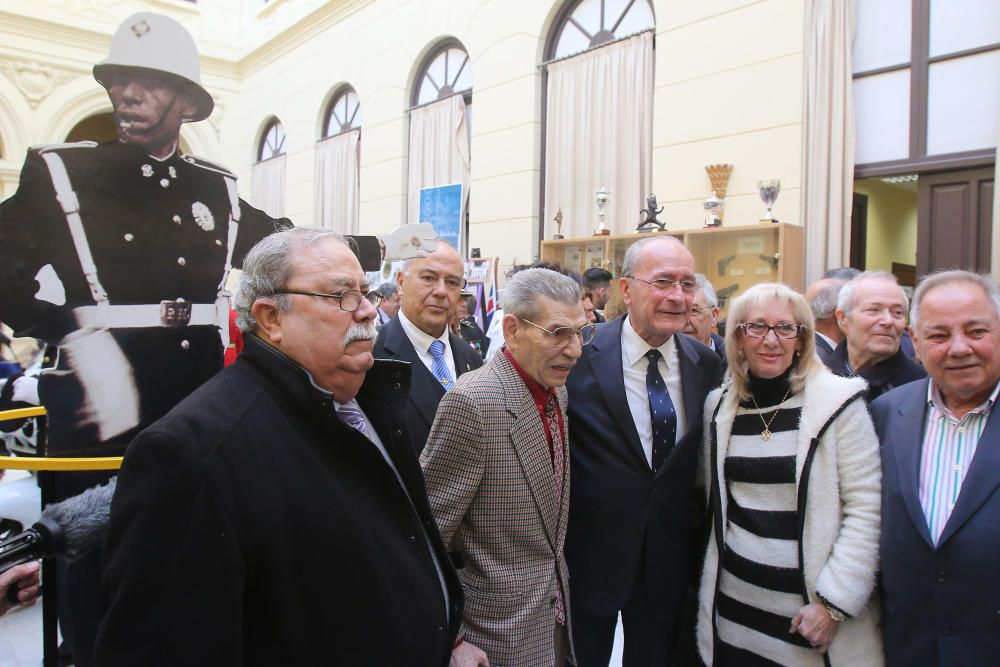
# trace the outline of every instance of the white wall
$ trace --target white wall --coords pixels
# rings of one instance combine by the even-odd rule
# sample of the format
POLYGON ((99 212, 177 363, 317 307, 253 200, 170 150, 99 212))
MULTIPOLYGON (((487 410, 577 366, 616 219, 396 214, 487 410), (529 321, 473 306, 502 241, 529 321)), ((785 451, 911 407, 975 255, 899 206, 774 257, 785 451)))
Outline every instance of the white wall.
MULTIPOLYGON (((210 120, 183 129, 191 149, 238 172, 244 197, 248 195, 256 142, 267 119, 277 115, 287 133, 286 214, 299 224, 314 223, 314 149, 330 90, 347 82, 358 92, 364 118, 361 154, 361 231, 371 233, 385 232, 403 221, 406 195, 407 111, 415 68, 429 49, 443 37, 457 37, 470 53, 474 81, 471 132, 470 247, 479 247, 484 256, 500 256, 502 265, 527 261, 537 254, 540 168, 542 78, 538 67, 551 22, 562 3, 528 0, 281 0, 206 0, 195 5, 174 0, 92 3, 51 0, 7 0, 0 8, 0 72, 14 62, 38 62, 54 68, 53 90, 33 109, 10 77, 0 76, 0 137, 5 151, 0 163, 2 195, 11 195, 24 147, 61 140, 63 128, 108 105, 103 91, 88 74, 92 64, 105 56, 112 31, 125 16, 142 8, 167 13, 182 21, 196 38, 203 55, 203 79, 219 105, 210 120)), ((656 0, 656 66, 653 139, 653 190, 666 208, 663 216, 673 230, 701 226, 701 203, 711 190, 703 166, 722 161, 735 164, 726 203, 728 224, 755 222, 763 210, 755 185, 762 178, 782 178, 782 191, 774 213, 790 223, 799 209, 802 115, 802 4, 800 0, 656 0)))

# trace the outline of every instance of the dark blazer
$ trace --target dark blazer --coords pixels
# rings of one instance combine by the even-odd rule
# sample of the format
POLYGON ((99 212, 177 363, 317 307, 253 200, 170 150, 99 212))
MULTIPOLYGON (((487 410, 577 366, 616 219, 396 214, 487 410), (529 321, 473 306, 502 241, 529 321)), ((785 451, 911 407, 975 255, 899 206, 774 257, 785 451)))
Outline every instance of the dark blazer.
POLYGON ((881 555, 882 571, 883 635, 887 667, 970 667, 996 664, 1000 657, 1000 578, 996 577, 1000 554, 1000 416, 995 406, 984 430, 955 507, 936 547, 932 543, 919 498, 919 470, 927 403, 928 379, 899 387, 876 400, 871 406, 882 449, 883 482, 881 555))
POLYGON ((897 387, 926 377, 927 373, 924 368, 913 361, 900 348, 893 356, 863 370, 856 373, 849 371, 847 367, 848 357, 847 342, 845 338, 824 361, 828 368, 837 375, 848 377, 855 375, 864 378, 869 386, 867 401, 870 403, 883 394, 897 387))
POLYGON ((816 352, 825 365, 835 348, 827 339, 817 333, 814 334, 815 340, 815 346, 816 352))
POLYGON ((112 600, 98 637, 98 665, 223 665, 447 665, 462 615, 463 593, 430 511, 421 472, 402 423, 409 369, 404 363, 379 361, 369 372, 358 398, 398 472, 398 477, 370 440, 338 421, 329 400, 314 389, 302 369, 251 335, 242 355, 129 445, 114 498, 106 547, 105 581, 112 600), (428 548, 428 540, 447 584, 451 606, 446 612, 440 581, 428 548))
MULTIPOLYGON (((412 366, 409 402, 406 412, 406 424, 413 445, 418 456, 423 449, 437 410, 438 404, 445 391, 440 382, 433 376, 420 359, 397 316, 380 329, 373 353, 377 359, 391 359, 409 362, 412 366)), ((482 366, 483 357, 460 337, 449 332, 449 340, 458 376, 482 366)))
POLYGON ((568 379, 571 465, 571 503, 566 549, 574 604, 595 614, 612 615, 624 607, 636 577, 641 549, 645 549, 649 598, 664 618, 675 617, 688 588, 692 571, 692 530, 693 492, 702 432, 702 409, 707 394, 718 382, 719 357, 710 349, 685 335, 675 335, 684 390, 684 406, 688 431, 654 477, 647 462, 627 403, 622 365, 621 332, 625 316, 599 326, 594 341, 583 349, 583 354, 568 379))
POLYGON ((711 336, 715 346, 715 351, 719 356, 724 364, 726 363, 726 347, 724 338, 718 334, 712 333, 711 336))

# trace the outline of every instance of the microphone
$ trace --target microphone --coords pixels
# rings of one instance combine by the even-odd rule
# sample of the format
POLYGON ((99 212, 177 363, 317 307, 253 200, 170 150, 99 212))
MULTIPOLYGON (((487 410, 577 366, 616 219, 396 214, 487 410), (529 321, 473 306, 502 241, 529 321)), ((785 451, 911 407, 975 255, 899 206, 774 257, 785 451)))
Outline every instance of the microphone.
POLYGON ((17 565, 45 557, 60 556, 75 560, 99 544, 102 540, 109 521, 111 501, 116 487, 117 476, 105 484, 92 488, 78 495, 46 507, 38 521, 25 531, 0 542, 0 574, 17 565))

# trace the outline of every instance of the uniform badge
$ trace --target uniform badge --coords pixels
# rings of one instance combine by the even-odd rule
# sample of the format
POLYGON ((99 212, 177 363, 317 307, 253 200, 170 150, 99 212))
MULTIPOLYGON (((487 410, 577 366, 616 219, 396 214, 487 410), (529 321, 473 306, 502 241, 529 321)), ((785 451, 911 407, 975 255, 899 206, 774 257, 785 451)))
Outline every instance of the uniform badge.
POLYGON ((168 173, 170 177, 172 179, 177 177, 177 173, 175 167, 171 165, 171 166, 168 167, 168 173))
POLYGON ((192 206, 192 214, 196 223, 205 231, 211 231, 215 228, 214 219, 210 210, 206 205, 200 202, 195 202, 192 206))
POLYGON ((152 166, 148 164, 142 164, 141 167, 141 175, 148 178, 153 176, 154 172, 152 166))
POLYGON ((141 38, 150 31, 150 26, 145 20, 141 20, 131 26, 131 31, 135 34, 137 38, 141 38))

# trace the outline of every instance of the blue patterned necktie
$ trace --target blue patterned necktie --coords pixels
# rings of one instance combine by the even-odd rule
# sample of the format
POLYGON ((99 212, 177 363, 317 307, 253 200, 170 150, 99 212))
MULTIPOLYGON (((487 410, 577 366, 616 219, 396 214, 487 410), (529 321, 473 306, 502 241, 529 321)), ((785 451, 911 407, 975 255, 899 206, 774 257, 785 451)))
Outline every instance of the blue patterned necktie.
POLYGON ((675 408, 670 397, 664 380, 659 371, 658 362, 662 355, 658 349, 651 349, 646 354, 648 361, 646 380, 647 393, 650 410, 652 433, 652 472, 656 473, 663 465, 675 443, 677 423, 675 408))
POLYGON ((454 380, 446 364, 444 343, 440 340, 434 340, 429 347, 429 351, 432 356, 432 372, 444 387, 445 391, 449 391, 454 383, 454 380))
POLYGON ((365 417, 356 400, 353 399, 341 405, 335 412, 340 421, 367 436, 367 430, 365 417))

